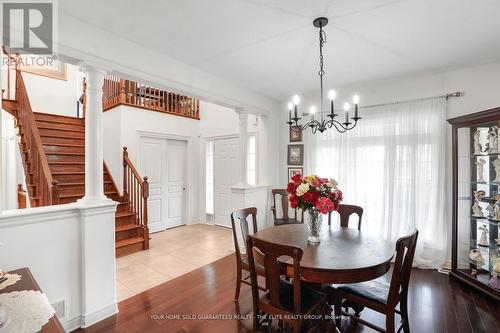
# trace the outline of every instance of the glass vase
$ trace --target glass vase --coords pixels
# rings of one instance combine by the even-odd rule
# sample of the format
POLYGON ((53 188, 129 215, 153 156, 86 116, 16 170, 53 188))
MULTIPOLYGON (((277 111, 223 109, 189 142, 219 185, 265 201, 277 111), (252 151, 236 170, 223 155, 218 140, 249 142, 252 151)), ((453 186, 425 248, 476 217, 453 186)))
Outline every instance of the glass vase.
POLYGON ((322 220, 323 216, 318 210, 309 210, 309 217, 308 224, 309 232, 310 234, 308 238, 308 242, 313 243, 319 243, 320 241, 320 233, 322 224, 322 220))

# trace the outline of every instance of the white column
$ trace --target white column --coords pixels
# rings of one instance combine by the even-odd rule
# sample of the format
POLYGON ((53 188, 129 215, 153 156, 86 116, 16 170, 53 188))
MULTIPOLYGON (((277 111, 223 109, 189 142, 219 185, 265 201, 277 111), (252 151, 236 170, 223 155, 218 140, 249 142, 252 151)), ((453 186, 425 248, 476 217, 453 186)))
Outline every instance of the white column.
POLYGON ((107 72, 97 67, 83 65, 87 84, 87 102, 85 120, 85 197, 81 200, 88 201, 94 201, 105 200, 103 181, 103 132, 102 117, 103 115, 102 102, 104 77, 107 72))
POLYGON ((239 117, 239 142, 240 140, 239 147, 240 163, 239 182, 237 182, 241 185, 247 185, 247 162, 248 154, 247 156, 248 126, 248 113, 244 108, 240 108, 235 110, 239 117))
POLYGON ((0 213, 4 209, 5 199, 5 195, 6 187, 4 181, 4 172, 6 164, 6 160, 4 159, 3 138, 3 94, 1 90, 3 87, 3 72, 2 74, 3 66, 3 51, 0 50, 0 92, 2 95, 0 99, 0 213))

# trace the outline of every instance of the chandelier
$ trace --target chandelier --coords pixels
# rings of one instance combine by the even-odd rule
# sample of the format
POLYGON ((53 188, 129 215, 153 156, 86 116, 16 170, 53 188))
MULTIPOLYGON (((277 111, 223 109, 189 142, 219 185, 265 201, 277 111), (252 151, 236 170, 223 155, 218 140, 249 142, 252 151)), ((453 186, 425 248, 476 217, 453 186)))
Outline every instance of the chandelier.
POLYGON ((315 105, 310 107, 310 121, 302 125, 298 123, 302 118, 298 117, 297 110, 300 99, 298 95, 294 96, 288 106, 289 115, 287 123, 290 127, 292 131, 303 131, 310 128, 313 134, 318 131, 322 133, 327 129, 333 127, 339 132, 343 133, 354 128, 360 118, 358 112, 359 95, 354 95, 352 101, 354 105, 354 116, 350 119, 349 114, 351 106, 348 102, 344 104, 345 117, 343 122, 341 122, 339 115, 335 113, 335 103, 336 93, 333 89, 329 91, 330 107, 330 113, 325 115, 323 109, 323 77, 325 73, 324 68, 323 46, 326 42, 326 35, 322 28, 328 24, 328 19, 324 17, 320 17, 313 20, 313 25, 319 29, 319 70, 318 74, 320 78, 320 102, 319 119, 315 119, 316 109, 315 105), (294 115, 292 118, 292 110, 294 115))

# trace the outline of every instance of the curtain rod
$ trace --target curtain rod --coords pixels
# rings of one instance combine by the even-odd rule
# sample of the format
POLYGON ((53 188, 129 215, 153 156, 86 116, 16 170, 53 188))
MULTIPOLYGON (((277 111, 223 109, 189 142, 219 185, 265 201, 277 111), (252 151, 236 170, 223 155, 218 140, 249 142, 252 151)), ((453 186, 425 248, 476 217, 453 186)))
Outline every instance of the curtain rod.
POLYGON ((400 104, 410 102, 426 100, 440 98, 445 98, 447 101, 449 98, 456 97, 461 97, 465 94, 462 92, 452 92, 454 93, 449 93, 442 95, 434 96, 419 98, 400 101, 386 103, 376 104, 364 106, 361 106, 358 108, 363 109, 377 107, 391 105, 400 104))
MULTIPOLYGON (((454 93, 449 93, 441 95, 412 99, 400 101, 385 103, 368 105, 366 106, 360 106, 359 109, 364 109, 378 107, 382 106, 393 105, 411 102, 418 101, 440 98, 445 98, 447 101, 449 98, 456 97, 462 97, 464 94, 464 92, 452 92, 454 93)), ((302 116, 304 117, 309 115, 309 113, 303 111, 302 116)))

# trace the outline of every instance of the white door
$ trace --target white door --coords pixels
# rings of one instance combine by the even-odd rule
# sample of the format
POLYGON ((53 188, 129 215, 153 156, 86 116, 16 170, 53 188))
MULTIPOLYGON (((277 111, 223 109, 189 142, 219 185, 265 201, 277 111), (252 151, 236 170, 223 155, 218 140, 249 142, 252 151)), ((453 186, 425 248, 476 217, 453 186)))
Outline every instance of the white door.
POLYGON ((164 215, 166 206, 165 189, 164 185, 166 182, 166 141, 161 139, 141 137, 141 147, 138 162, 139 169, 142 176, 147 176, 149 184, 148 211, 148 223, 150 232, 155 232, 163 230, 167 228, 166 219, 164 215))
POLYGON ((214 140, 214 223, 221 226, 231 227, 230 215, 232 210, 231 195, 231 191, 230 187, 234 185, 238 181, 239 159, 239 138, 231 138, 229 139, 222 139, 214 140))
POLYGON ((150 188, 148 200, 148 221, 150 232, 158 232, 176 226, 184 224, 185 198, 185 180, 186 158, 186 142, 182 141, 169 140, 158 138, 142 137, 138 164, 141 175, 147 176, 150 188))
POLYGON ((185 141, 181 141, 167 140, 167 182, 166 186, 167 206, 167 228, 169 228, 185 224, 185 213, 186 165, 186 147, 187 145, 185 141))

